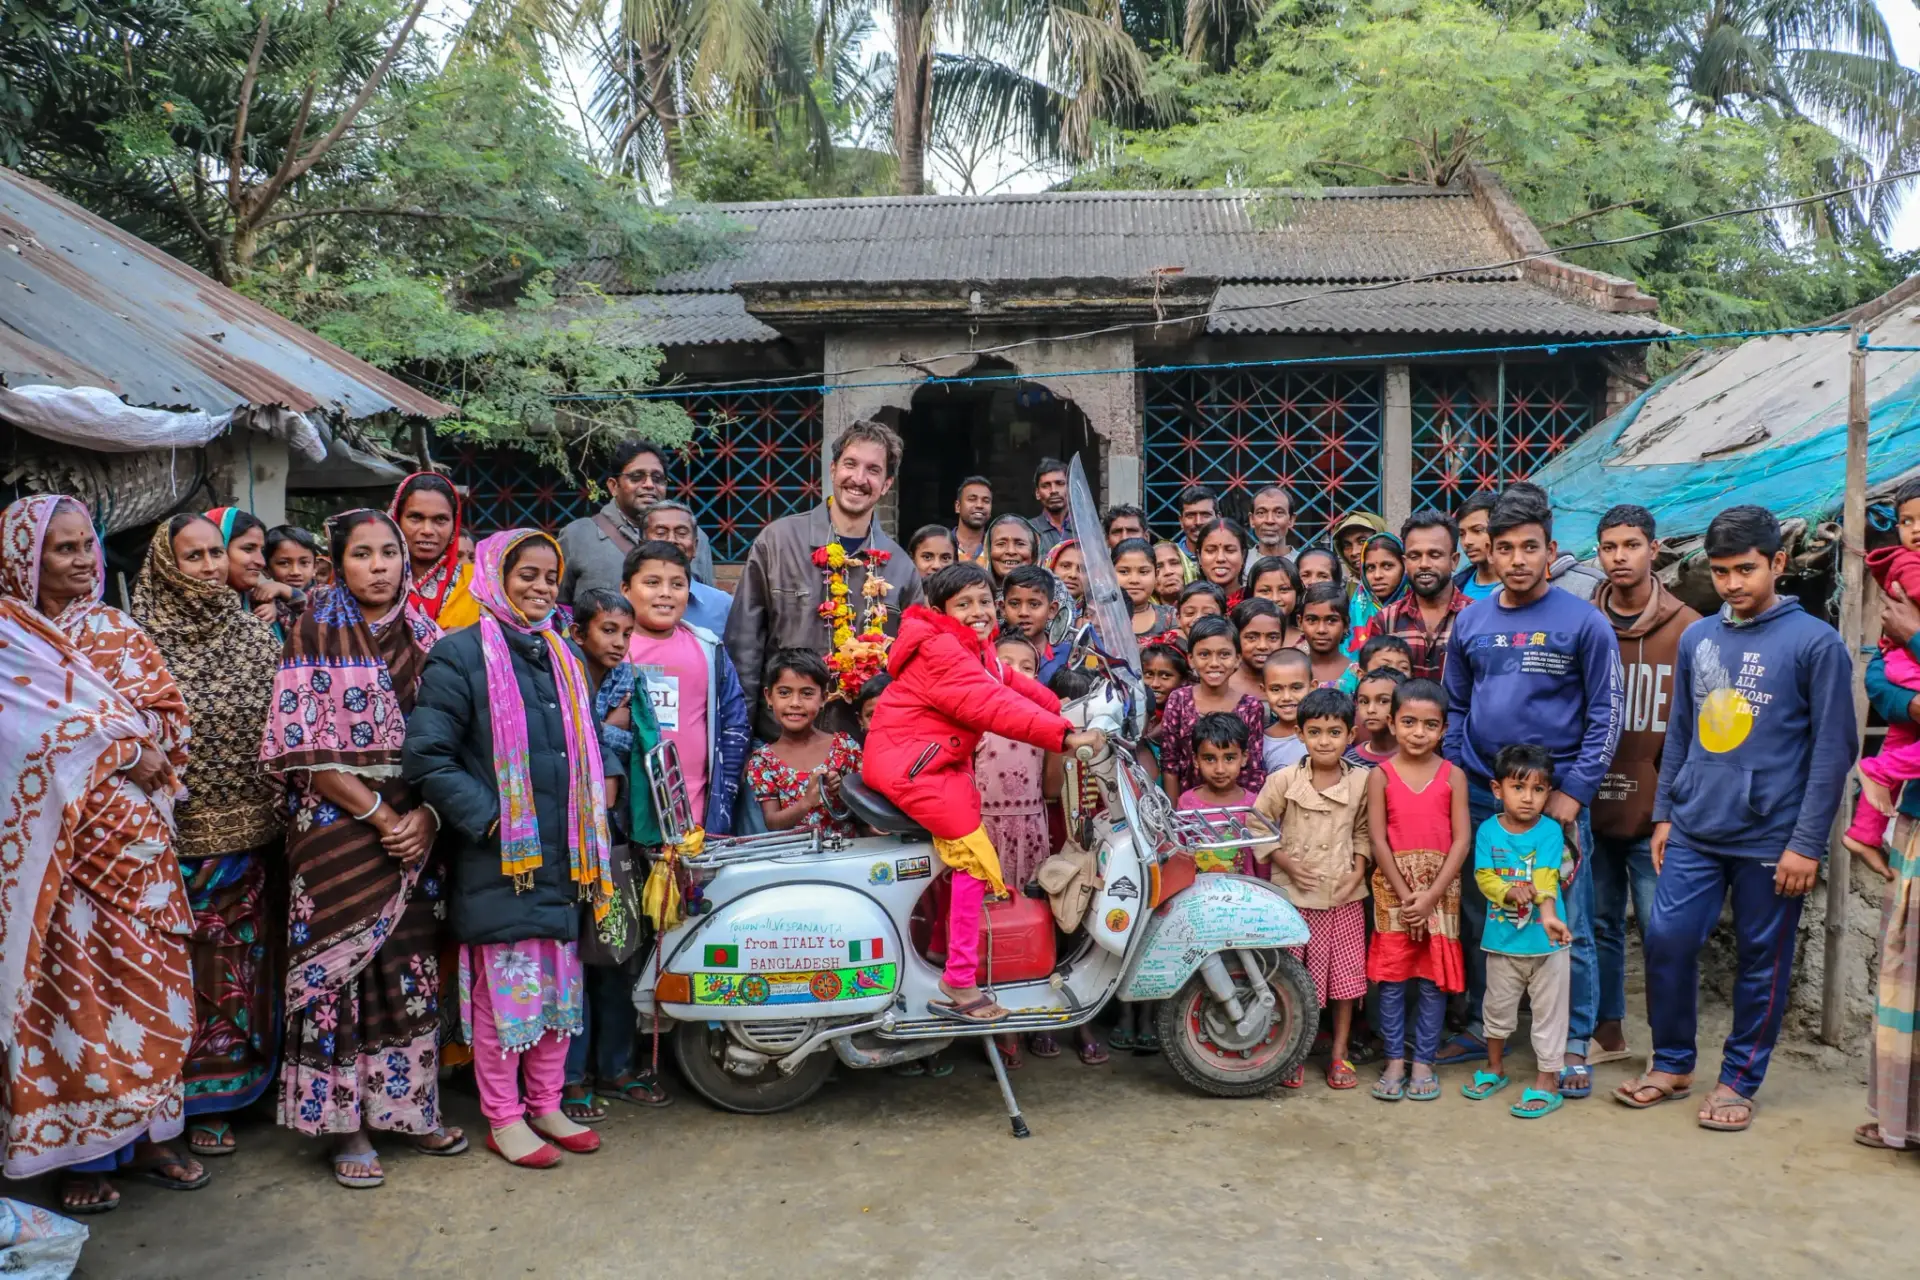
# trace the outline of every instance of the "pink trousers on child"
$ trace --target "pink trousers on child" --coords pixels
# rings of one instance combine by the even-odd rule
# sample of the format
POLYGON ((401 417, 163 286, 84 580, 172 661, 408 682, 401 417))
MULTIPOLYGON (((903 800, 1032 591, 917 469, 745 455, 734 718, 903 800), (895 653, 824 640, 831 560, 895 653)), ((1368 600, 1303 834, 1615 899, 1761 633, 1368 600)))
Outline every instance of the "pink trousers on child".
POLYGON ((482 1114, 492 1128, 504 1128, 531 1116, 544 1116, 560 1110, 568 1038, 549 1028, 534 1044, 518 1054, 503 1051, 496 1028, 490 983, 476 980, 471 986, 473 1063, 482 1114))
POLYGON ((963 990, 977 985, 980 956, 980 932, 985 898, 989 887, 987 881, 956 869, 951 878, 951 894, 948 911, 948 938, 944 977, 949 989, 963 990))
MULTIPOLYGON (((1903 721, 1890 724, 1879 753, 1858 762, 1862 775, 1890 788, 1897 794, 1902 783, 1920 778, 1920 729, 1910 722, 1903 721)), ((1851 839, 1870 846, 1880 846, 1891 817, 1873 808, 1863 794, 1857 802, 1855 813, 1846 834, 1851 839)))

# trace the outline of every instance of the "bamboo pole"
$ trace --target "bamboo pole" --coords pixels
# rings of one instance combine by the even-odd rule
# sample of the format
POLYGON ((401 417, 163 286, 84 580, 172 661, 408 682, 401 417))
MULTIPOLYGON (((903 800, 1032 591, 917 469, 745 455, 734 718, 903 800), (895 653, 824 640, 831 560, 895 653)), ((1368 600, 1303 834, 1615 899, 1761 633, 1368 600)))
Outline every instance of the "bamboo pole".
MULTIPOLYGON (((1864 568, 1869 407, 1867 397, 1866 350, 1867 333, 1864 325, 1855 325, 1850 334, 1848 427, 1840 563, 1842 592, 1841 631, 1853 664, 1853 690, 1857 732, 1863 736, 1866 718, 1864 681, 1866 613, 1864 568)), ((1851 879, 1851 855, 1838 836, 1845 825, 1846 805, 1842 805, 1828 857, 1821 1040, 1839 1047, 1845 1036, 1847 921, 1851 879)))

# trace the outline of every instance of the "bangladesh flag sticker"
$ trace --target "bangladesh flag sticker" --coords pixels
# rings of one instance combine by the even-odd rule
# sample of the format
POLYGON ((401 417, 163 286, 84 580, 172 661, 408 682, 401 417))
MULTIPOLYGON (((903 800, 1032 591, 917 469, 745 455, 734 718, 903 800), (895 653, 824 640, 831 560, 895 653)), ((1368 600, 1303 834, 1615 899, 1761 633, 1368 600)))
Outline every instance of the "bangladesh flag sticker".
POLYGON ((726 968, 737 967, 739 963, 739 947, 733 943, 722 945, 707 945, 704 949, 704 966, 726 968))

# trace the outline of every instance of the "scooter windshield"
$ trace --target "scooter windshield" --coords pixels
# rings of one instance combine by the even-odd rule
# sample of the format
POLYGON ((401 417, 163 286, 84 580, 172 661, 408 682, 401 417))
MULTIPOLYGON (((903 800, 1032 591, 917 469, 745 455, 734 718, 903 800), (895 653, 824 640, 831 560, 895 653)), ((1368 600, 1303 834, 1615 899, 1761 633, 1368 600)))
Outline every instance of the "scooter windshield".
POLYGON ((1082 555, 1086 615, 1106 656, 1138 675, 1141 663, 1138 643, 1132 628, 1132 607, 1117 578, 1106 543, 1099 512, 1094 502, 1080 457, 1074 455, 1069 466, 1069 496, 1073 525, 1082 555))

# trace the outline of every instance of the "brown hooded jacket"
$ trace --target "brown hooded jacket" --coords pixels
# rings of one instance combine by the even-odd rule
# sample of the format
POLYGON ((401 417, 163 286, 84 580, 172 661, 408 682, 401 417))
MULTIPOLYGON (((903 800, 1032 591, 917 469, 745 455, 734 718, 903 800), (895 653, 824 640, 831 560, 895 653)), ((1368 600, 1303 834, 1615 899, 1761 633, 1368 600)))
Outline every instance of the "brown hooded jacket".
POLYGON ((1626 625, 1619 624, 1608 610, 1618 591, 1609 581, 1599 586, 1592 603, 1606 613, 1618 639, 1625 681, 1619 746, 1591 809, 1591 823, 1597 837, 1637 838, 1651 835, 1653 805, 1672 694, 1673 674, 1681 633, 1701 616, 1654 579, 1652 597, 1637 619, 1626 625))

